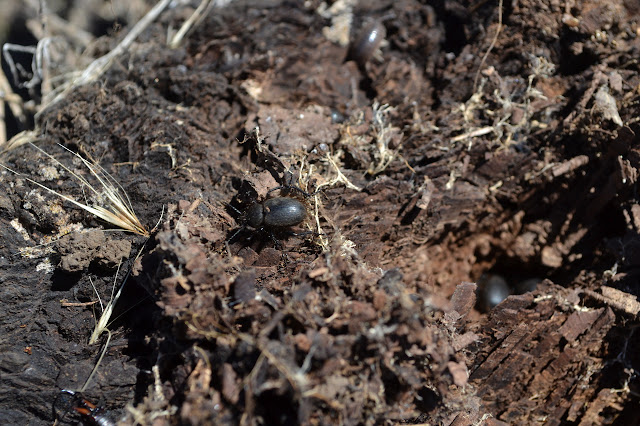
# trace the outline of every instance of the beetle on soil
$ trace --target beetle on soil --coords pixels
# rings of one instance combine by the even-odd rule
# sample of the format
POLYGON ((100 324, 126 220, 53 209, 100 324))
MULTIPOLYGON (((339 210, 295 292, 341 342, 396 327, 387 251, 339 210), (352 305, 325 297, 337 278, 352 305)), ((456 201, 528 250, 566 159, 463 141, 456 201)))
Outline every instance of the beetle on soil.
POLYGON ((294 198, 286 197, 276 197, 267 200, 262 203, 257 203, 250 206, 247 212, 247 224, 252 227, 257 229, 263 227, 275 228, 290 227, 301 223, 306 217, 306 208, 300 201, 294 198))
MULTIPOLYGON (((272 197, 260 202, 255 202, 251 205, 243 212, 238 211, 235 207, 231 206, 235 211, 242 215, 242 226, 230 237, 228 241, 233 240, 237 234, 248 227, 258 231, 263 231, 268 233, 276 246, 280 245, 273 232, 287 231, 293 235, 308 235, 308 231, 297 233, 288 229, 303 222, 307 216, 307 208, 303 202, 292 196, 287 196, 272 197)), ((306 197, 313 195, 306 192, 299 188, 292 186, 279 186, 268 191, 267 196, 273 192, 279 190, 284 190, 288 193, 295 191, 306 197)))

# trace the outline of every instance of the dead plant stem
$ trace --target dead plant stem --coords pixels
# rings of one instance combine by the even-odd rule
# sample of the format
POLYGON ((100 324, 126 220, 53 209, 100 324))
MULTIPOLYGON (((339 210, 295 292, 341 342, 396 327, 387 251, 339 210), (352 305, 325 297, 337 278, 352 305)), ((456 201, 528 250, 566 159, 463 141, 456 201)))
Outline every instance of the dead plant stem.
POLYGON ((478 79, 480 74, 489 54, 497 42, 500 33, 502 28, 502 18, 503 4, 503 0, 499 0, 498 7, 498 27, 489 47, 485 53, 482 59, 479 67, 475 75, 474 80, 473 89, 473 93, 476 93, 478 79))

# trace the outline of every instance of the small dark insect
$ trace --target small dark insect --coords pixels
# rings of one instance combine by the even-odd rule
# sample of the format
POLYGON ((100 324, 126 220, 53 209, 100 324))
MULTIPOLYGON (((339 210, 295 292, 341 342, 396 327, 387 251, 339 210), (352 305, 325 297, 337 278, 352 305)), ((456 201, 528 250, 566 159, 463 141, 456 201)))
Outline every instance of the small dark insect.
POLYGON ((71 390, 63 389, 54 403, 54 415, 58 420, 63 420, 69 410, 73 410, 81 415, 83 419, 87 423, 98 426, 115 426, 115 422, 107 416, 106 411, 101 407, 95 405, 82 397, 80 393, 71 390), (56 404, 59 403, 59 398, 63 395, 71 397, 71 402, 68 401, 63 415, 59 417, 56 411, 56 404))
POLYGON ((349 50, 348 59, 354 60, 362 68, 369 61, 384 39, 386 35, 386 30, 383 24, 379 21, 376 21, 364 26, 357 38, 352 43, 349 50))
MULTIPOLYGON (((243 213, 231 206, 237 213, 241 214, 242 226, 230 237, 228 241, 233 240, 237 234, 248 226, 256 230, 266 231, 270 235, 277 247, 279 243, 275 237, 274 231, 281 231, 301 223, 307 218, 307 210, 305 205, 301 201, 296 198, 288 196, 279 196, 277 197, 269 198, 261 202, 256 202, 247 208, 243 213)), ((313 195, 293 186, 279 186, 268 191, 267 196, 271 193, 277 190, 296 191, 306 197, 313 195)), ((293 235, 305 235, 310 233, 306 231, 301 233, 289 232, 293 235)))

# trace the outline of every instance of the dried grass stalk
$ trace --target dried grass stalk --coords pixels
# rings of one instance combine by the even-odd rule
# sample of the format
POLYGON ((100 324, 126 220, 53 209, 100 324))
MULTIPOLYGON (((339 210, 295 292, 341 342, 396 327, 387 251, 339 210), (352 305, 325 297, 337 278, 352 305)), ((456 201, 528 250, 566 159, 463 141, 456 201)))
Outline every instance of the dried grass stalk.
POLYGON ((91 162, 61 145, 60 146, 80 159, 83 164, 97 181, 99 185, 93 185, 84 178, 75 173, 51 155, 31 142, 32 146, 66 170, 94 195, 97 201, 96 205, 90 205, 86 202, 81 202, 67 195, 62 194, 4 165, 0 164, 5 169, 50 192, 122 230, 146 237, 150 235, 149 231, 140 221, 136 215, 127 194, 118 182, 100 166, 91 162))

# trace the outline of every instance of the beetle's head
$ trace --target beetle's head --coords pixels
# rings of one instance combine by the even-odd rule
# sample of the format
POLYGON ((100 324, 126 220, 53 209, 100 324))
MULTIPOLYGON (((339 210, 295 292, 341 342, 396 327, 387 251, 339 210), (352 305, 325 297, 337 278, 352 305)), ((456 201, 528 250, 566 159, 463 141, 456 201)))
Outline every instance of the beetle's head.
POLYGON ((248 225, 254 228, 260 228, 264 222, 264 217, 263 208, 262 204, 254 203, 247 209, 246 214, 246 221, 248 225))

